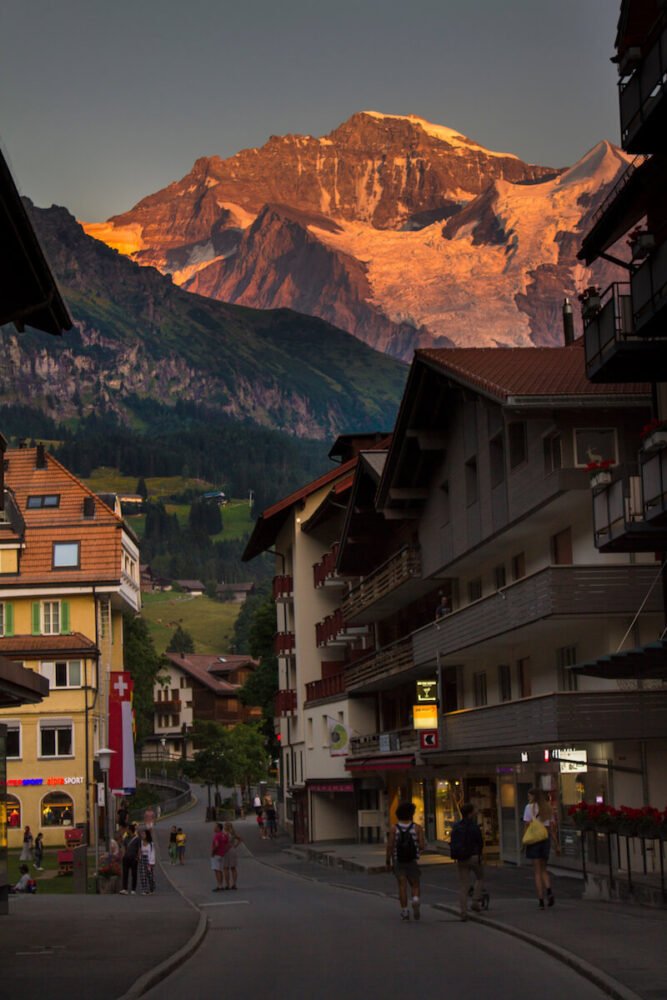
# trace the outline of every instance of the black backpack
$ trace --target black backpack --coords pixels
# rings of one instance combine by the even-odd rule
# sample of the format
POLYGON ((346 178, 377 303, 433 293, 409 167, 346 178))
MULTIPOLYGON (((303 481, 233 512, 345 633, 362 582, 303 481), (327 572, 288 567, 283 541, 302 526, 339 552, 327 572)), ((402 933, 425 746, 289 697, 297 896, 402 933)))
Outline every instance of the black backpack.
POLYGON ((417 860, 417 847, 413 833, 414 823, 412 823, 406 828, 396 826, 396 858, 398 863, 408 863, 417 860))
POLYGON ((467 860, 477 852, 477 846, 475 842, 473 825, 470 821, 460 820, 452 828, 450 843, 450 855, 453 860, 467 860))

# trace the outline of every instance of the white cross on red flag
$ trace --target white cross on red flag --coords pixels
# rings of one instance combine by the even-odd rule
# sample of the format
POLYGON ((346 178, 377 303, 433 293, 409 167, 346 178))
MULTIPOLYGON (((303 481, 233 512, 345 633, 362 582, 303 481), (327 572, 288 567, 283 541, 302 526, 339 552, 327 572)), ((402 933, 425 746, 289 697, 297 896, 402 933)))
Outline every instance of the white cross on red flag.
POLYGON ((109 778, 109 784, 112 791, 123 793, 133 792, 136 787, 136 777, 134 753, 132 701, 133 681, 128 671, 110 673, 109 700, 109 748, 115 751, 111 759, 109 778))

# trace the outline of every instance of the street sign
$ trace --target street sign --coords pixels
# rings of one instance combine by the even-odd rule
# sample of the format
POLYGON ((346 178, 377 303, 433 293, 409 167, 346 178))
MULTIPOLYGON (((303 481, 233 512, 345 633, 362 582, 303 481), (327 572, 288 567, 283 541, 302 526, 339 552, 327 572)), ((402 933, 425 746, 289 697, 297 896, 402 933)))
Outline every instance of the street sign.
POLYGON ((439 747, 439 739, 437 730, 424 730, 420 732, 420 748, 426 750, 431 749, 435 749, 439 747))

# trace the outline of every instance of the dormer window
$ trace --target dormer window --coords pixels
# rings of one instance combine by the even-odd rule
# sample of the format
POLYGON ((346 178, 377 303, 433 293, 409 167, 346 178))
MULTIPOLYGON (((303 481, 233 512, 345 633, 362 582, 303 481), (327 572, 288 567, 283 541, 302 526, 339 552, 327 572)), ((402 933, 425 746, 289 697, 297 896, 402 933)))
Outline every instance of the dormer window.
POLYGON ((76 569, 80 568, 80 543, 77 541, 70 541, 66 542, 53 542, 53 569, 76 569))
POLYGON ((32 495, 27 497, 27 509, 51 509, 58 508, 60 504, 60 495, 54 494, 47 494, 45 495, 32 495))

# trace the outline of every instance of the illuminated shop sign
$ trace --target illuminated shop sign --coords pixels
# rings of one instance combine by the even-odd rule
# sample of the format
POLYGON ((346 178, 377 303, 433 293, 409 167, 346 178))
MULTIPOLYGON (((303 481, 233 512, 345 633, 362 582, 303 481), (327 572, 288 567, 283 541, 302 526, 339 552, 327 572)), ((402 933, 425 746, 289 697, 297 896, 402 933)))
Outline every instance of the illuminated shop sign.
POLYGON ((418 703, 432 703, 437 702, 437 679, 432 679, 428 680, 417 680, 416 685, 416 697, 418 703))
POLYGON ((522 763, 536 762, 541 759, 544 764, 557 763, 561 773, 587 773, 587 750, 570 747, 550 748, 545 747, 540 753, 540 758, 536 757, 537 753, 524 750, 520 752, 520 759, 522 763))
POLYGON ((430 730, 437 729, 438 722, 437 711, 437 706, 434 702, 433 704, 421 704, 413 705, 413 728, 417 730, 430 730))
POLYGON ((67 777, 29 778, 19 779, 8 779, 4 784, 8 787, 47 786, 79 785, 84 783, 84 778, 79 776, 69 776, 67 777))

